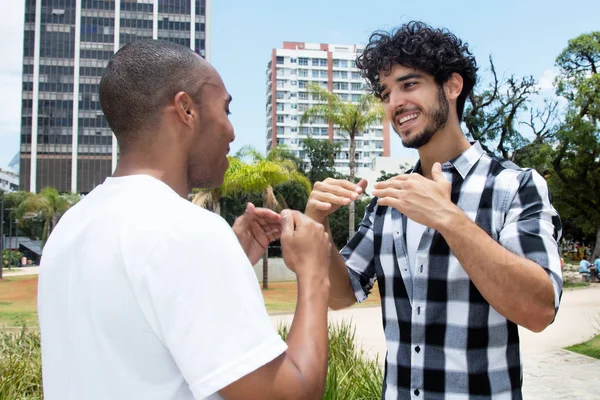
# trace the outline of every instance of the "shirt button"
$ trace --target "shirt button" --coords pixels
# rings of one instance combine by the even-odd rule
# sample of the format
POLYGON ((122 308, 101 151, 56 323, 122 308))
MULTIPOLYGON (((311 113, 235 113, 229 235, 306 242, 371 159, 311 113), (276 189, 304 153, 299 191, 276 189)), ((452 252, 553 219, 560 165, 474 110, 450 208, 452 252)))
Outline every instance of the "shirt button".
POLYGON ((416 346, 415 349, 415 350, 418 354, 420 351, 420 346, 416 346))
POLYGON ((417 314, 420 315, 421 308, 419 307, 421 306, 417 307, 417 314))
POLYGON ((415 389, 414 392, 415 395, 418 396, 419 396, 420 392, 419 389, 415 389))
POLYGON ((420 265, 420 271, 422 274, 423 270, 423 265, 420 265))

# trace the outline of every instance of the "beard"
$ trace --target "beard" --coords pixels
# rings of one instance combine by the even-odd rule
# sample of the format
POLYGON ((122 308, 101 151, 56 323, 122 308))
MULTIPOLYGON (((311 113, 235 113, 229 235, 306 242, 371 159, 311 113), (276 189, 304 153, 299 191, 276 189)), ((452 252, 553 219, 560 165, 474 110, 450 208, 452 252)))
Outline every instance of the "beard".
POLYGON ((438 103, 426 111, 421 111, 422 116, 426 117, 427 123, 421 132, 411 133, 410 129, 406 133, 406 137, 402 137, 394 125, 394 129, 401 138, 404 147, 417 149, 427 144, 435 134, 435 133, 443 128, 447 123, 449 114, 449 105, 442 87, 438 87, 438 103))

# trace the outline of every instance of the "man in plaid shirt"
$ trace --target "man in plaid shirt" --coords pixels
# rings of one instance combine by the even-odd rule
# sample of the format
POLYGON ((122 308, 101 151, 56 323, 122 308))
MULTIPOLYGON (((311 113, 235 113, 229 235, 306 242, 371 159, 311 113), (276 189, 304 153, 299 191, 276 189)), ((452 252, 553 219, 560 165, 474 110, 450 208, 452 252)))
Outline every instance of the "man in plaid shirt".
MULTIPOLYGON (((562 292, 562 280, 557 242, 561 229, 560 219, 550 201, 547 184, 535 170, 526 169, 484 152, 478 142, 470 143, 460 128, 465 101, 476 82, 476 62, 465 44, 448 31, 433 28, 418 22, 410 22, 391 33, 375 32, 357 62, 373 91, 383 101, 387 116, 406 147, 419 149, 419 160, 413 171, 376 184, 374 195, 356 234, 340 252, 333 250, 330 267, 331 291, 329 305, 335 310, 365 300, 377 279, 382 301, 383 324, 388 347, 383 392, 384 399, 522 399, 522 374, 519 345, 518 324, 536 332, 542 331, 554 320, 562 292)), ((327 216, 354 199, 366 188, 366 180, 355 184, 342 180, 329 179, 316 183, 307 205, 306 214, 327 225, 327 216)))

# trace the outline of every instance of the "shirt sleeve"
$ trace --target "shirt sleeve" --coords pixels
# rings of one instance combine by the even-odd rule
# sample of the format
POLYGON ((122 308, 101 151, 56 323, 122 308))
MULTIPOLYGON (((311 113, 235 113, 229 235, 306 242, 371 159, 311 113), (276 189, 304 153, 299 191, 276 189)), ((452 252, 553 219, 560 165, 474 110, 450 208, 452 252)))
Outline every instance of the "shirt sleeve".
POLYGON ((341 256, 345 260, 349 273, 349 277, 358 303, 364 302, 367 298, 376 280, 376 273, 374 259, 374 232, 373 228, 376 215, 377 205, 377 198, 374 198, 370 203, 366 209, 365 214, 360 224, 358 231, 340 252, 341 256))
POLYGON ((562 228, 559 215, 552 206, 546 181, 534 170, 526 169, 516 177, 506 202, 507 207, 504 225, 499 236, 499 243, 514 253, 533 261, 542 267, 548 274, 553 284, 555 297, 555 312, 558 311, 563 284, 558 246, 562 228))
POLYGON ((168 349, 196 399, 204 399, 274 359, 287 349, 285 342, 279 336, 266 312, 261 292, 253 268, 230 227, 219 216, 203 214, 201 218, 191 217, 173 227, 156 247, 145 268, 141 284, 142 297, 148 299, 150 318, 156 322, 155 332, 168 349))

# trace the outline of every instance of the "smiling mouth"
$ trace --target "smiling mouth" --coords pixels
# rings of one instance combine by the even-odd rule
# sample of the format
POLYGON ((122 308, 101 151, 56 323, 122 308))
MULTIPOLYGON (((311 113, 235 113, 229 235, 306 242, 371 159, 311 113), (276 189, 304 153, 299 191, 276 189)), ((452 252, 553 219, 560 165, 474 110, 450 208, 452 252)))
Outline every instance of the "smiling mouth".
POLYGON ((415 119, 419 117, 420 113, 421 112, 415 112, 413 113, 405 114, 400 118, 396 119, 398 126, 402 126, 415 120, 415 119))

